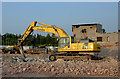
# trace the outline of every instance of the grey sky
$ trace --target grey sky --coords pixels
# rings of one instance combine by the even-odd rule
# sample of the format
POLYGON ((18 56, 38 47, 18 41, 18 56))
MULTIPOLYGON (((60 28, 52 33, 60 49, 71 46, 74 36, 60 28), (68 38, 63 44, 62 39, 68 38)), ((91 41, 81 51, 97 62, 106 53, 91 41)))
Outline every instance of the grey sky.
MULTIPOLYGON (((70 35, 72 35, 72 24, 81 23, 89 23, 96 22, 101 24, 104 26, 102 27, 106 29, 106 32, 116 32, 118 29, 118 3, 116 2, 45 2, 47 3, 39 2, 18 2, 3 2, 2 5, 2 25, 3 27, 2 32, 3 34, 8 32, 10 33, 14 33, 21 34, 26 30, 30 23, 31 23, 34 21, 42 22, 47 24, 54 25, 55 25, 63 29, 70 35)), ((35 33, 39 33, 45 35, 46 33, 39 32, 35 32, 35 33)))

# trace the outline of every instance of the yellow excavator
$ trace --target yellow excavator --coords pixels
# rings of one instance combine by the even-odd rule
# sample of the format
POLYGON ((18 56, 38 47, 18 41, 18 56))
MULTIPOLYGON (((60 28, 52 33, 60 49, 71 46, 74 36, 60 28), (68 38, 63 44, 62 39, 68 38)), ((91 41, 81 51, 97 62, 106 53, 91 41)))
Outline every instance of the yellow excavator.
POLYGON ((42 26, 36 26, 37 22, 38 21, 35 21, 31 24, 30 24, 26 31, 23 34, 23 35, 22 39, 19 39, 19 43, 18 44, 20 52, 24 58, 25 57, 26 57, 23 50, 23 44, 25 40, 28 36, 29 35, 35 30, 38 31, 51 33, 55 34, 59 36, 58 39, 59 39, 58 46, 58 52, 60 53, 55 53, 50 55, 49 58, 49 60, 54 61, 58 59, 71 60, 78 59, 82 59, 86 58, 87 59, 91 59, 91 57, 98 55, 101 50, 100 48, 100 44, 97 43, 92 41, 88 41, 89 40, 91 39, 82 39, 81 41, 84 40, 84 41, 84 42, 76 43, 74 42, 74 38, 68 35, 64 30, 60 28, 55 26, 49 25, 42 23, 39 22, 40 25, 44 25, 42 26), (85 40, 87 41, 87 42, 86 43, 85 40))

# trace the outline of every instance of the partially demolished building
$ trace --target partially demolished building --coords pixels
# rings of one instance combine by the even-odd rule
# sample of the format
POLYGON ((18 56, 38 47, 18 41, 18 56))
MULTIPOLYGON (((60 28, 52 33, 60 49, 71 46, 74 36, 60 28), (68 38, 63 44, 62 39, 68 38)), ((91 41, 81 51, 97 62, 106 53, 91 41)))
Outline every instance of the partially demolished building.
POLYGON ((72 29, 73 35, 75 42, 80 42, 80 39, 90 39, 94 40, 102 45, 118 45, 119 44, 118 39, 118 33, 120 33, 120 32, 105 33, 103 33, 102 26, 101 24, 95 23, 89 23, 85 24, 76 24, 72 25, 72 29))

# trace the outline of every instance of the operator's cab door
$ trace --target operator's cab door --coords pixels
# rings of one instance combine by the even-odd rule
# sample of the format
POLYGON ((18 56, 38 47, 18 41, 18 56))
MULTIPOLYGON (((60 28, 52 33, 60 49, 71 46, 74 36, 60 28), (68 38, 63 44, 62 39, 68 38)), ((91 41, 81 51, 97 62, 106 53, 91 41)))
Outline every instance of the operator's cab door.
POLYGON ((61 37, 59 41, 59 47, 61 48, 65 48, 67 45, 69 49, 70 45, 70 38, 68 37, 61 37))

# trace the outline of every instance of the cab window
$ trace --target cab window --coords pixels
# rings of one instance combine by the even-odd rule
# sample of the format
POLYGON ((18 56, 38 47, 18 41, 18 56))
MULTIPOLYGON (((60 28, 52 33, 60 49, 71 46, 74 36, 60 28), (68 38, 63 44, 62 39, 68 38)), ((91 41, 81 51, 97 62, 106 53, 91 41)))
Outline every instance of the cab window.
POLYGON ((60 37, 59 44, 60 48, 63 48, 70 45, 70 38, 68 37, 62 37, 61 39, 60 37))

